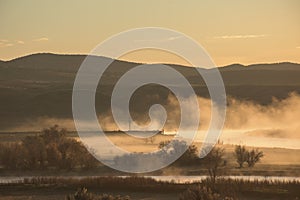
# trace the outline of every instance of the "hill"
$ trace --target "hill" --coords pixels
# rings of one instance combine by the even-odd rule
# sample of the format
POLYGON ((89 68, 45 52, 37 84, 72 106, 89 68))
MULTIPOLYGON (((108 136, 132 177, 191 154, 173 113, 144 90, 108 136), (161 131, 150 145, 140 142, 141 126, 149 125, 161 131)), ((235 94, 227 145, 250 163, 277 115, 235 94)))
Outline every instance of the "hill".
MULTIPOLYGON (((76 73, 86 56, 84 55, 60 55, 44 53, 30 55, 4 62, 0 62, 0 129, 5 130, 15 126, 27 120, 45 116, 56 118, 72 118, 71 103, 72 88, 76 73)), ((246 66, 237 64, 221 67, 219 69, 224 81, 226 89, 228 95, 240 99, 251 100, 261 104, 266 104, 270 103, 273 97, 280 99, 287 97, 289 93, 294 92, 300 93, 300 64, 287 63, 263 64, 258 64, 246 66)), ((127 71, 138 65, 138 63, 134 63, 115 60, 101 78, 100 83, 104 87, 98 88, 96 98, 102 100, 96 102, 96 108, 99 113, 109 112, 110 108, 110 97, 112 89, 117 80, 127 71)), ((132 99, 132 108, 135 113, 145 113, 153 103, 166 103, 169 93, 165 88, 154 85, 148 85, 137 91, 132 99), (147 101, 139 101, 147 94, 147 101), (158 93, 160 98, 153 98, 158 93)), ((204 97, 209 97, 208 91, 202 78, 196 72, 195 68, 191 67, 176 65, 169 65, 181 73, 190 81, 198 95, 204 97)), ((94 57, 100 61, 111 58, 99 57, 94 57)), ((206 74, 210 70, 202 69, 206 74)))

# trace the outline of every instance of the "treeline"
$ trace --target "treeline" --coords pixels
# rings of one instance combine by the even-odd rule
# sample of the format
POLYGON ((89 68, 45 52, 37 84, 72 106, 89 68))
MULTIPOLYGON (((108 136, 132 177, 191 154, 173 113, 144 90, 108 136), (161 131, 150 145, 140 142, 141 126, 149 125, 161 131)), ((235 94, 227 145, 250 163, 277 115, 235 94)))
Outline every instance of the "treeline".
POLYGON ((7 169, 63 169, 70 170, 76 168, 92 168, 96 167, 99 163, 87 150, 82 143, 72 138, 68 138, 66 135, 67 133, 66 129, 60 128, 56 125, 54 126, 43 130, 41 135, 32 136, 28 136, 21 141, 21 142, 5 144, 1 144, 0 149, 0 165, 7 169))
MULTIPOLYGON (((146 162, 150 170, 157 165, 154 165, 159 162, 162 166, 166 166, 171 161, 176 160, 171 164, 172 166, 183 167, 191 166, 193 165, 200 169, 206 169, 208 173, 211 180, 215 183, 216 177, 220 176, 224 174, 225 170, 228 170, 227 164, 228 162, 225 156, 225 150, 219 143, 212 149, 202 149, 209 151, 204 158, 199 158, 199 151, 195 145, 188 145, 185 141, 179 140, 174 140, 170 141, 164 141, 159 143, 158 147, 161 151, 149 154, 140 153, 136 154, 129 153, 122 156, 115 157, 114 161, 115 165, 120 166, 124 169, 132 169, 139 170, 140 165, 144 167, 146 162), (176 159, 178 155, 182 155, 177 159, 176 159)), ((264 155, 263 152, 256 149, 249 150, 243 146, 237 145, 235 149, 234 156, 240 168, 242 168, 245 161, 249 167, 254 167, 257 162, 259 162, 264 155)))
MULTIPOLYGON (((37 169, 60 169, 71 170, 76 168, 83 169, 90 169, 97 168, 100 164, 81 142, 73 138, 67 137, 67 130, 56 125, 43 130, 42 134, 34 136, 28 136, 20 142, 5 144, 0 144, 0 165, 6 169, 28 169, 32 170, 37 169)), ((171 164, 174 166, 182 167, 194 165, 199 168, 206 169, 213 180, 220 174, 227 164, 227 160, 224 158, 225 150, 222 146, 218 145, 211 150, 206 157, 200 159, 198 148, 194 145, 188 145, 185 141, 179 140, 174 140, 170 141, 165 141, 158 143, 158 149, 162 150, 149 154, 144 153, 136 154, 129 153, 122 156, 118 156, 113 159, 116 166, 121 166, 125 169, 131 170, 139 167, 140 163, 148 163, 149 170, 153 169, 155 163, 159 162, 163 165, 167 166, 170 161, 176 161, 171 164), (182 155, 178 160, 177 155, 182 155)), ((235 155, 236 161, 241 169, 246 162, 250 168, 252 167, 263 158, 263 153, 257 149, 247 150, 246 147, 238 145, 235 149, 235 155)))
POLYGON ((129 171, 134 170, 136 171, 143 170, 146 166, 149 171, 157 167, 157 162, 161 166, 168 166, 170 162, 173 165, 183 166, 196 164, 200 162, 197 152, 198 152, 197 147, 193 145, 189 146, 185 141, 177 140, 173 140, 171 141, 164 141, 159 143, 158 147, 161 151, 150 153, 130 153, 119 156, 114 157, 114 164, 117 166, 129 171), (179 154, 181 156, 178 158, 179 154))
POLYGON ((162 151, 158 151, 154 153, 146 154, 142 153, 136 154, 131 153, 120 156, 115 157, 114 162, 117 166, 121 167, 127 170, 139 170, 140 165, 145 167, 145 162, 150 171, 152 169, 157 165, 155 164, 160 162, 161 166, 167 166, 170 161, 175 161, 170 165, 180 167, 185 167, 193 165, 198 167, 200 169, 207 169, 210 179, 214 182, 216 179, 216 177, 222 175, 222 169, 226 168, 227 161, 224 156, 225 154, 225 149, 216 145, 212 150, 211 149, 208 153, 204 158, 199 158, 199 151, 195 145, 188 145, 185 141, 181 140, 173 140, 171 141, 164 141, 159 143, 158 148, 162 151), (179 159, 177 155, 181 155, 179 159))

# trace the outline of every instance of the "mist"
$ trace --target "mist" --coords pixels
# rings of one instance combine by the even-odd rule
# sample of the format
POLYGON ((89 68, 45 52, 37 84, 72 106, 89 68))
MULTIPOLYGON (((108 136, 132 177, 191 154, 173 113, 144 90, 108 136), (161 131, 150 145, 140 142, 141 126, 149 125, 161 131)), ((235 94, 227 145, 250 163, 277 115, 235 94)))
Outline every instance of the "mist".
POLYGON ((274 98, 271 104, 265 106, 257 104, 253 102, 249 101, 243 101, 231 98, 229 98, 229 105, 227 111, 227 115, 225 124, 224 129, 238 129, 249 130, 247 134, 254 135, 260 134, 266 136, 275 137, 296 138, 300 138, 300 135, 296 132, 300 130, 299 118, 300 120, 300 96, 292 92, 287 99, 279 100, 274 98))
MULTIPOLYGON (((300 134, 297 133, 300 129, 300 125, 298 121, 300 118, 300 96, 295 93, 291 93, 286 99, 280 100, 274 98, 271 104, 267 105, 261 105, 252 101, 247 101, 229 97, 227 99, 228 104, 226 112, 226 117, 223 129, 223 131, 232 130, 241 130, 245 134, 242 136, 264 137, 288 139, 300 138, 300 134)), ((163 129, 167 132, 176 132, 180 119, 181 115, 177 98, 170 95, 168 98, 166 105, 162 105, 168 110, 167 116, 168 118, 164 126, 161 121, 159 121, 161 112, 159 112, 153 109, 152 114, 153 126, 150 127, 155 130, 159 130, 163 129)), ((45 116, 33 119, 29 119, 20 125, 4 131, 39 131, 47 127, 57 124, 71 131, 75 131, 73 119, 63 119, 53 118, 45 116)), ((200 119, 199 130, 206 130, 209 126, 211 118, 211 100, 206 98, 198 97, 200 112, 200 119)), ((98 116, 103 130, 128 130, 128 118, 124 118, 124 121, 119 122, 121 127, 117 126, 113 118, 111 113, 105 113, 98 116)), ((182 103, 183 109, 188 110, 188 116, 182 116, 186 117, 192 121, 196 117, 190 105, 190 99, 186 98, 182 103)), ((142 126, 150 122, 144 119, 150 117, 146 115, 139 120, 140 118, 134 117, 138 125, 142 126)), ((189 123, 181 125, 187 130, 189 130, 189 123)), ((132 126, 130 129, 135 130, 139 127, 132 126)))

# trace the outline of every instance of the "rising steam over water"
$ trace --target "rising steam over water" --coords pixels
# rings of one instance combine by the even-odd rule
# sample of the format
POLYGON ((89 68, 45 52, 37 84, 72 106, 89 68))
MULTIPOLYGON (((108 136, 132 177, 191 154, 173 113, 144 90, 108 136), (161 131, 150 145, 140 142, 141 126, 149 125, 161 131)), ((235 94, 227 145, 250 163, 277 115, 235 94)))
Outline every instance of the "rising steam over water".
MULTIPOLYGON (((253 146, 280 147, 300 149, 300 125, 299 121, 300 117, 300 96, 296 94, 291 93, 288 98, 281 100, 274 99, 272 103, 268 105, 261 105, 251 101, 245 101, 232 98, 228 98, 228 103, 226 119, 220 140, 226 143, 241 144, 253 146)), ((23 123, 23 125, 3 131, 38 131, 44 128, 57 124, 70 130, 75 130, 73 120, 71 119, 60 119, 44 117, 42 117, 35 119, 29 119, 23 123)), ((211 118, 211 103, 210 99, 199 97, 200 113, 200 120, 199 133, 196 139, 199 141, 203 140, 211 118)), ((177 122, 180 118, 180 110, 175 98, 171 96, 168 99, 168 104, 164 106, 168 107, 171 112, 167 115, 172 117, 172 119, 167 121, 164 127, 165 132, 170 134, 175 133, 178 126, 177 122)), ((121 127, 117 127, 110 115, 100 114, 99 117, 104 130, 119 130, 121 127)), ((189 99, 187 98, 182 106, 187 110, 190 108, 189 103, 189 99)), ((193 110, 189 110, 187 118, 193 119, 194 115, 193 110)), ((128 127, 128 119, 124 119, 122 123, 122 127, 128 127)), ((155 121, 157 130, 161 128, 162 125, 160 121, 155 121)), ((189 129, 189 124, 184 124, 187 133, 189 129)), ((130 128, 135 129, 135 127, 130 128)))

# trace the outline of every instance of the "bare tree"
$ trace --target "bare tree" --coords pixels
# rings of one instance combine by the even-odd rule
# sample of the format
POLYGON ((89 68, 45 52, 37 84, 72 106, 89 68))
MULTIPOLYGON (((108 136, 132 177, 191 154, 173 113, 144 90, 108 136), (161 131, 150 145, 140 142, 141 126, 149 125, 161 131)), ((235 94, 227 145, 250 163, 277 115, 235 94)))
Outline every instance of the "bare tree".
POLYGON ((221 169, 223 167, 226 165, 226 161, 224 158, 224 148, 218 147, 214 147, 207 155, 205 158, 203 158, 204 163, 209 173, 210 178, 213 184, 216 180, 216 177, 220 175, 221 169))
POLYGON ((245 146, 237 145, 235 148, 235 154, 236 160, 239 165, 239 168, 242 168, 244 163, 247 162, 248 155, 248 151, 246 150, 245 146))
POLYGON ((25 154, 25 158, 24 159, 28 168, 33 169, 38 169, 45 168, 47 163, 47 151, 46 149, 44 140, 40 137, 36 136, 27 136, 22 142, 24 149, 25 154))
POLYGON ((260 161, 263 156, 264 156, 263 152, 258 150, 259 149, 255 149, 251 150, 251 151, 247 153, 247 159, 248 167, 254 167, 255 164, 260 161))

